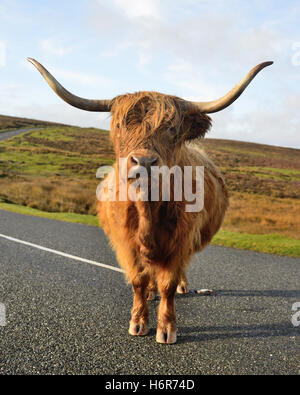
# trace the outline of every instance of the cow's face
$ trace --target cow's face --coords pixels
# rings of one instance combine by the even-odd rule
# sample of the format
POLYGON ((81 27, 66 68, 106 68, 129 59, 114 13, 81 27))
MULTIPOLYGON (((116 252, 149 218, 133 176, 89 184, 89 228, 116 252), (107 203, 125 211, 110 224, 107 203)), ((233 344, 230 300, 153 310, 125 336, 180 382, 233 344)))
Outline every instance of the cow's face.
POLYGON ((159 166, 163 165, 172 166, 177 162, 181 147, 185 141, 203 137, 210 127, 210 118, 206 115, 202 113, 196 108, 188 111, 183 109, 178 98, 153 92, 142 92, 138 93, 115 97, 112 109, 111 135, 117 158, 126 158, 128 169, 138 165, 143 166, 149 169, 152 166, 159 166))

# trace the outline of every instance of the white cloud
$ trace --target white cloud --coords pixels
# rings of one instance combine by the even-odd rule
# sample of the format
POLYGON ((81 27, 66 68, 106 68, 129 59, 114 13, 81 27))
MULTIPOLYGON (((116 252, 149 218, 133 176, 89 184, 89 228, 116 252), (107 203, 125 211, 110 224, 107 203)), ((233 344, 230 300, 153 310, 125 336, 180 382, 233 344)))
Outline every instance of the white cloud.
MULTIPOLYGON (((98 86, 109 87, 115 86, 116 82, 108 78, 102 76, 98 74, 97 75, 89 73, 78 72, 71 70, 54 67, 47 65, 46 67, 56 79, 58 79, 70 82, 73 84, 77 84, 85 86, 91 86, 93 87, 98 86)), ((26 60, 22 59, 20 63, 22 67, 36 74, 36 70, 31 63, 26 60)))
POLYGON ((23 84, 15 83, 7 82, 9 83, 1 84, 0 97, 1 110, 1 114, 5 114, 5 108, 8 106, 13 108, 14 105, 16 100, 20 99, 20 100, 24 99, 24 98, 26 94, 24 94, 25 89, 25 85, 23 84))
POLYGON ((71 52, 71 47, 67 47, 65 46, 61 43, 57 42, 53 39, 44 39, 46 40, 42 40, 40 44, 43 51, 47 54, 61 56, 63 56, 71 52))
POLYGON ((251 141, 264 144, 283 146, 295 148, 300 148, 299 120, 298 113, 300 99, 300 95, 290 95, 284 99, 282 103, 277 102, 274 106, 270 108, 265 105, 262 107, 257 103, 256 107, 251 112, 240 115, 235 112, 234 109, 230 111, 226 110, 216 114, 212 114, 213 122, 213 128, 210 137, 224 138, 229 139, 245 141, 251 141))
POLYGON ((63 69, 52 67, 51 68, 51 73, 56 77, 60 79, 74 83, 77 83, 81 85, 88 86, 98 86, 111 87, 116 84, 115 83, 115 82, 108 78, 97 75, 79 72, 63 69))
POLYGON ((176 6, 167 0, 158 6, 156 1, 144 0, 113 0, 114 7, 102 0, 98 0, 98 6, 92 16, 95 25, 102 36, 110 37, 110 53, 117 53, 117 48, 122 47, 122 43, 131 42, 131 48, 135 49, 139 61, 137 65, 141 70, 141 66, 150 65, 151 61, 159 61, 160 57, 169 55, 171 65, 176 59, 183 59, 199 68, 213 70, 221 62, 223 70, 231 67, 232 71, 238 72, 253 66, 261 61, 281 59, 289 42, 281 33, 263 24, 257 24, 252 28, 240 26, 237 22, 237 17, 235 13, 228 10, 223 14, 191 13, 173 16, 176 6))
POLYGON ((121 52, 122 52, 134 46, 134 43, 129 41, 124 41, 126 42, 121 42, 121 43, 116 45, 114 48, 110 48, 100 52, 100 55, 103 57, 108 58, 117 56, 121 54, 121 52))
POLYGON ((202 100, 212 100, 219 96, 221 96, 223 87, 223 94, 226 88, 219 84, 217 86, 213 81, 209 83, 201 71, 199 67, 196 67, 193 63, 189 62, 179 59, 177 59, 174 63, 168 66, 164 74, 164 78, 171 84, 178 88, 179 90, 178 94, 183 97, 187 100, 197 101, 202 100))
MULTIPOLYGON (((72 86, 81 85, 86 87, 112 89, 117 85, 116 81, 98 74, 97 75, 90 73, 79 72, 71 70, 53 67, 47 65, 46 67, 56 79, 60 80, 59 82, 63 85, 66 81, 72 84, 72 86)), ((30 71, 36 74, 36 71, 32 64, 26 60, 22 59, 20 65, 30 71)))
POLYGON ((160 15, 158 6, 158 2, 155 0, 113 0, 116 6, 118 7, 130 18, 148 17, 159 18, 160 15))

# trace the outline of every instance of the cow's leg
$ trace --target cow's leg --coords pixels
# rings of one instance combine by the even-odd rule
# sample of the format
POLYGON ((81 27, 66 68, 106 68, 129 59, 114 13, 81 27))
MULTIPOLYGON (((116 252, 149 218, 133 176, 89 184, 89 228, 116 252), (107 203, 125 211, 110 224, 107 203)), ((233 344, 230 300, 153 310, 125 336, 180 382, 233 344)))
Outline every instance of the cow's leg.
POLYGON ((148 329, 149 313, 147 299, 147 288, 149 281, 149 275, 144 273, 138 273, 131 281, 133 289, 134 294, 134 298, 133 305, 131 313, 131 318, 129 330, 129 333, 134 336, 143 336, 148 333, 148 329))
POLYGON ((150 280, 147 289, 147 300, 150 301, 155 299, 157 290, 156 280, 155 279, 154 274, 152 274, 150 278, 150 280))
POLYGON ((160 269, 157 273, 157 279, 158 289, 161 295, 161 301, 159 306, 158 315, 158 320, 156 338, 157 343, 170 344, 176 343, 177 339, 176 317, 175 314, 175 296, 178 280, 172 272, 165 269, 160 269))
POLYGON ((177 287, 177 293, 182 294, 187 294, 188 292, 188 285, 185 272, 184 271, 181 275, 179 283, 177 287))

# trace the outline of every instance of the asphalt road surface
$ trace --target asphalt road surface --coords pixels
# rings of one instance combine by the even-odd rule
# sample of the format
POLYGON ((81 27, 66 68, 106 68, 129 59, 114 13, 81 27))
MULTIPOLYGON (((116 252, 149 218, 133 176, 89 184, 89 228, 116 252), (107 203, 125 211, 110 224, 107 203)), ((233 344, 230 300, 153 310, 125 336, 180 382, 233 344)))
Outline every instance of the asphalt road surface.
POLYGON ((155 340, 156 313, 159 300, 151 302, 150 334, 143 338, 131 337, 128 333, 132 295, 130 287, 126 284, 122 273, 114 270, 117 266, 115 257, 102 230, 95 227, 61 222, 11 213, 0 210, 0 302, 6 306, 6 326, 0 327, 0 374, 240 374, 300 374, 300 328, 292 325, 292 305, 300 300, 300 260, 226 248, 211 246, 195 258, 188 274, 191 288, 214 288, 218 295, 213 297, 190 295, 176 297, 177 318, 179 331, 177 344, 168 346, 157 344, 155 340))
POLYGON ((27 132, 34 130, 39 130, 36 128, 32 128, 28 129, 22 129, 11 131, 0 133, 0 141, 6 140, 10 138, 18 135, 27 132))

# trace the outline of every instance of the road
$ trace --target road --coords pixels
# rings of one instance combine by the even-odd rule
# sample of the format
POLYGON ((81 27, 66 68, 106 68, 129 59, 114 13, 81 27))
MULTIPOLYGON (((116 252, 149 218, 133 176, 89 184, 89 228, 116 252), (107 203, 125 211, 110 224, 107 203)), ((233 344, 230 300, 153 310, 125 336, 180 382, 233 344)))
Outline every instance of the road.
POLYGON ((38 130, 38 128, 32 128, 28 129, 22 129, 16 130, 0 133, 0 141, 6 140, 10 138, 18 135, 27 132, 34 130, 38 130))
POLYGON ((131 337, 128 333, 132 295, 130 287, 124 281, 123 274, 110 268, 117 268, 116 260, 101 229, 88 226, 61 222, 0 211, 0 302, 6 306, 6 326, 0 328, 0 373, 5 374, 227 374, 300 374, 300 327, 294 327, 291 322, 293 303, 300 302, 300 260, 220 247, 211 246, 196 257, 188 273, 191 288, 215 288, 218 296, 212 297, 189 295, 176 297, 177 318, 179 331, 177 344, 168 346, 155 343, 155 318, 159 300, 151 302, 150 334, 143 338, 131 337), (73 257, 57 255, 61 252, 73 257), (33 244, 25 246, 24 241, 33 244), (15 238, 9 240, 3 236, 15 238))

